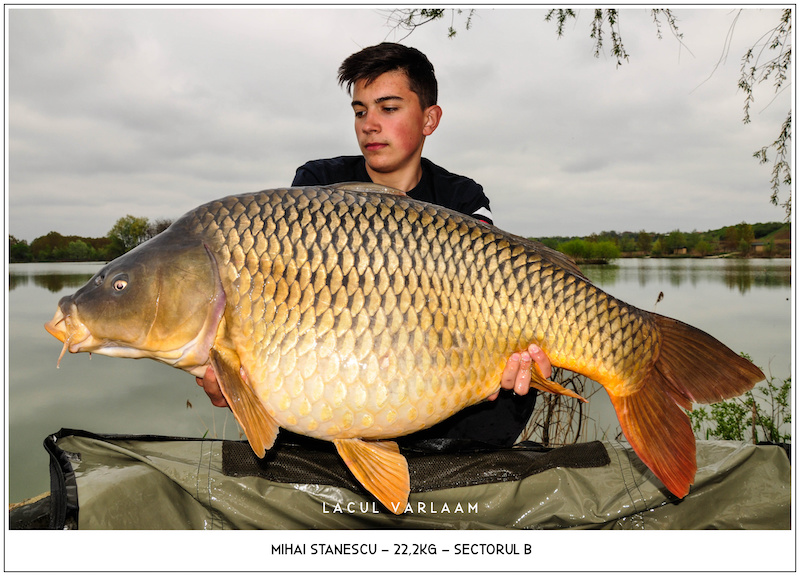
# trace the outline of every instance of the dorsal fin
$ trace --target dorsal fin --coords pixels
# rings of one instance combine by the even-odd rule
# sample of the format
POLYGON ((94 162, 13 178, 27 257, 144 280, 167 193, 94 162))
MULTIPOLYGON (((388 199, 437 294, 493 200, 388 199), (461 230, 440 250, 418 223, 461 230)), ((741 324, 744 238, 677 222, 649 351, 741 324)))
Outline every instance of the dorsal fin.
POLYGON ((393 195, 406 196, 406 193, 398 189, 374 183, 352 182, 346 182, 334 185, 333 188, 354 192, 366 192, 388 194, 393 195))

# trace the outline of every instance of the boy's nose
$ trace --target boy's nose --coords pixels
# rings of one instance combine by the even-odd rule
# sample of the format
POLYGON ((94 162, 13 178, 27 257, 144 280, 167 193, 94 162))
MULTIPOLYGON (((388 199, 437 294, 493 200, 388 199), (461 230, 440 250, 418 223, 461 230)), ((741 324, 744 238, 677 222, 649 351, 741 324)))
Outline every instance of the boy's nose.
POLYGON ((361 129, 365 132, 374 132, 379 131, 380 127, 379 123, 374 120, 374 116, 367 113, 362 119, 362 124, 361 129))

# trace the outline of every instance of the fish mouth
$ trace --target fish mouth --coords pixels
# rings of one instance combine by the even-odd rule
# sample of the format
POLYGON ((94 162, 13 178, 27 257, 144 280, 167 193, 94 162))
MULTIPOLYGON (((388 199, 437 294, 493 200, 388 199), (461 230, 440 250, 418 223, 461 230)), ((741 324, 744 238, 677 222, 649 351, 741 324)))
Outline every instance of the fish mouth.
POLYGON ((43 326, 47 331, 62 342, 65 342, 67 337, 67 332, 65 319, 66 317, 59 306, 53 318, 43 326))
POLYGON ((61 305, 59 305, 53 318, 43 326, 52 335, 59 340, 64 343, 64 345, 58 358, 57 367, 60 367, 60 363, 62 359, 67 351, 74 353, 78 352, 84 347, 82 346, 92 335, 85 326, 79 321, 75 319, 71 311, 65 314, 61 305))

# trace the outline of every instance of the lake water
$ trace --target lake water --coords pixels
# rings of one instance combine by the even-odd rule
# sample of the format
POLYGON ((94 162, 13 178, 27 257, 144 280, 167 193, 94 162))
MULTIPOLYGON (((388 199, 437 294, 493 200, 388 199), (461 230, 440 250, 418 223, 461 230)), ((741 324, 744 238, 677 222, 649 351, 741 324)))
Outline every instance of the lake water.
MULTIPOLYGON (((7 391, 8 395, 8 457, 9 502, 17 502, 49 490, 48 458, 41 444, 46 436, 63 428, 85 429, 97 433, 146 434, 240 438, 238 427, 228 409, 214 408, 192 376, 150 360, 113 359, 97 355, 65 355, 58 370, 55 365, 62 345, 45 331, 42 324, 51 319, 61 296, 71 294, 99 269, 102 263, 60 263, 56 264, 13 264, 9 266, 7 391)), ((608 292, 630 304, 682 320, 707 331, 738 352, 747 352, 758 366, 781 380, 791 374, 791 264, 789 260, 742 260, 646 259, 642 260, 621 260, 611 266, 583 266, 585 273, 608 292), (663 291, 664 297, 656 306, 657 296, 663 291)), ((591 423, 583 440, 615 436, 619 431, 607 398, 603 392, 592 396, 590 406, 591 423)))

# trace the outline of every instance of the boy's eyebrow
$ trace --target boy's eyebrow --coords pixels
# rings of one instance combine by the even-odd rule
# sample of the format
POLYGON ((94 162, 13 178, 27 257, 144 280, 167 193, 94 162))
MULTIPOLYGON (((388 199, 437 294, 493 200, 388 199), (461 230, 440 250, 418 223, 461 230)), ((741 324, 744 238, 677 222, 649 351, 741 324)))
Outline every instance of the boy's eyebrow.
MULTIPOLYGON (((399 96, 388 95, 382 97, 376 98, 374 102, 378 104, 386 101, 395 100, 403 101, 404 99, 399 96)), ((356 100, 351 102, 351 107, 360 106, 365 106, 363 102, 356 100)))

